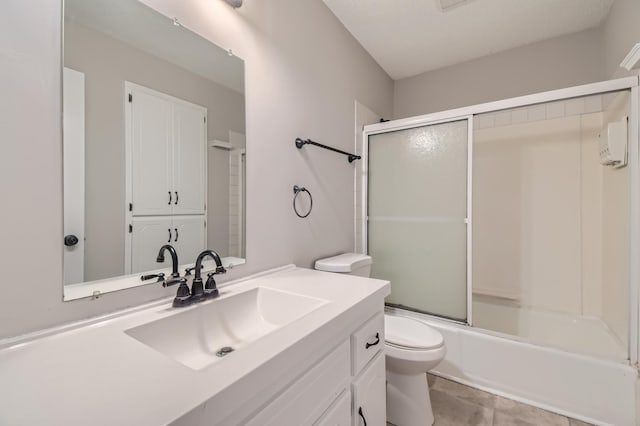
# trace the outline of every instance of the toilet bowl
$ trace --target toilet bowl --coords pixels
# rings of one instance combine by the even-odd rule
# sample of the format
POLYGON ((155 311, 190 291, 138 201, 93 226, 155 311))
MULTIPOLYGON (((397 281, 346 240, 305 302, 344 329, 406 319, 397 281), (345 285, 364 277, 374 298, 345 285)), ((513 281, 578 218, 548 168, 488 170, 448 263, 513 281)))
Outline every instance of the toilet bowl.
POLYGON ((434 421, 426 375, 426 372, 437 366, 444 357, 446 350, 443 337, 439 332, 425 323, 416 319, 387 313, 385 317, 385 346, 387 389, 387 421, 398 426, 431 425, 434 421))
MULTIPOLYGON (((436 330, 424 322, 414 318, 385 312, 385 353, 387 388, 386 401, 387 421, 397 426, 423 426, 433 424, 434 420, 429 394, 426 372, 435 367, 443 358, 446 352, 443 336, 436 330)), ((369 277, 372 261, 371 257, 361 254, 348 253, 316 261, 314 269, 330 272, 341 273, 369 277)))

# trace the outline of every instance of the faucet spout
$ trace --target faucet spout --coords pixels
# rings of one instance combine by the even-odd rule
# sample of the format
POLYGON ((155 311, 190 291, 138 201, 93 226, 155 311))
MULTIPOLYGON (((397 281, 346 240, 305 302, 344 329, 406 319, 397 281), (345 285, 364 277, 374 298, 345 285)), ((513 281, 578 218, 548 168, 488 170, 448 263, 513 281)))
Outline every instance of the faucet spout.
POLYGON ((172 271, 171 278, 178 278, 180 275, 178 271, 178 262, 177 253, 174 247, 170 245, 166 244, 161 247, 158 254, 157 259, 156 259, 159 264, 165 261, 164 254, 164 250, 169 251, 172 261, 172 271))
POLYGON ((216 264, 216 273, 225 273, 226 269, 222 265, 220 257, 215 251, 211 250, 205 250, 199 254, 196 260, 195 269, 195 275, 194 280, 201 280, 201 276, 202 264, 203 260, 207 257, 212 257, 216 264))
POLYGON ((192 282, 191 295, 191 299, 196 302, 210 298, 214 298, 218 296, 218 290, 216 289, 215 282, 213 275, 220 273, 225 273, 226 271, 222 264, 220 257, 214 250, 205 250, 199 254, 196 260, 194 275, 194 278, 192 282), (203 285, 203 281, 201 275, 203 260, 207 257, 212 257, 216 264, 216 268, 215 272, 210 273, 207 282, 207 288, 205 289, 203 285))

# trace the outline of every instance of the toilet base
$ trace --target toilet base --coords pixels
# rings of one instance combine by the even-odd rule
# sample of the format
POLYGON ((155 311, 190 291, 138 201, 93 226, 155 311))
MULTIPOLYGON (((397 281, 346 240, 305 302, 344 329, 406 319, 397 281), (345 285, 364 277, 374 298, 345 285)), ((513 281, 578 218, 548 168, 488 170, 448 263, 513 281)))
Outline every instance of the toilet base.
POLYGON ((430 398, 426 373, 414 375, 408 375, 400 374, 387 370, 386 374, 387 382, 386 402, 387 412, 387 421, 397 426, 418 426, 433 425, 434 419, 430 398))

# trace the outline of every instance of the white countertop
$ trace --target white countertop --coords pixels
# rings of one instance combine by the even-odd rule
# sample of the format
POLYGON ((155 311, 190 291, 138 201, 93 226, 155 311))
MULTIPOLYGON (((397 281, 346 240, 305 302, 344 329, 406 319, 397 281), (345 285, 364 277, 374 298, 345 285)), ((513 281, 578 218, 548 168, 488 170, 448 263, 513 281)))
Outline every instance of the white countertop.
POLYGON ((290 265, 252 278, 229 283, 220 287, 222 298, 257 287, 265 287, 323 299, 329 302, 298 320, 263 337, 220 361, 200 370, 191 369, 134 339, 124 332, 130 328, 215 302, 211 301, 187 308, 171 308, 171 300, 139 311, 81 324, 77 327, 42 337, 0 342, 0 384, 0 425, 155 425, 168 424, 204 403, 218 405, 221 418, 242 407, 243 399, 250 399, 253 392, 259 392, 262 385, 277 381, 278 371, 258 368, 271 361, 293 362, 304 353, 296 354, 296 343, 313 334, 314 339, 325 338, 341 326, 335 321, 347 321, 347 314, 356 315, 360 304, 375 302, 381 305, 391 289, 386 281, 315 271, 290 265))

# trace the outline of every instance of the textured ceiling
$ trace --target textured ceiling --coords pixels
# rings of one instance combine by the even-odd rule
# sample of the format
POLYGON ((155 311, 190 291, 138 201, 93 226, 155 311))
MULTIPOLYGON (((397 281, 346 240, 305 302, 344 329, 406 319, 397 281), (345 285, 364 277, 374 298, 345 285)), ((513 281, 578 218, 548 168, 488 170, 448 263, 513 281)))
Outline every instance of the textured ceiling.
MULTIPOLYGON (((440 0, 323 0, 341 22, 393 79, 399 79, 543 40, 596 27, 605 19, 614 0, 468 0, 443 12, 440 0)), ((445 1, 445 5, 457 2, 445 1)))

